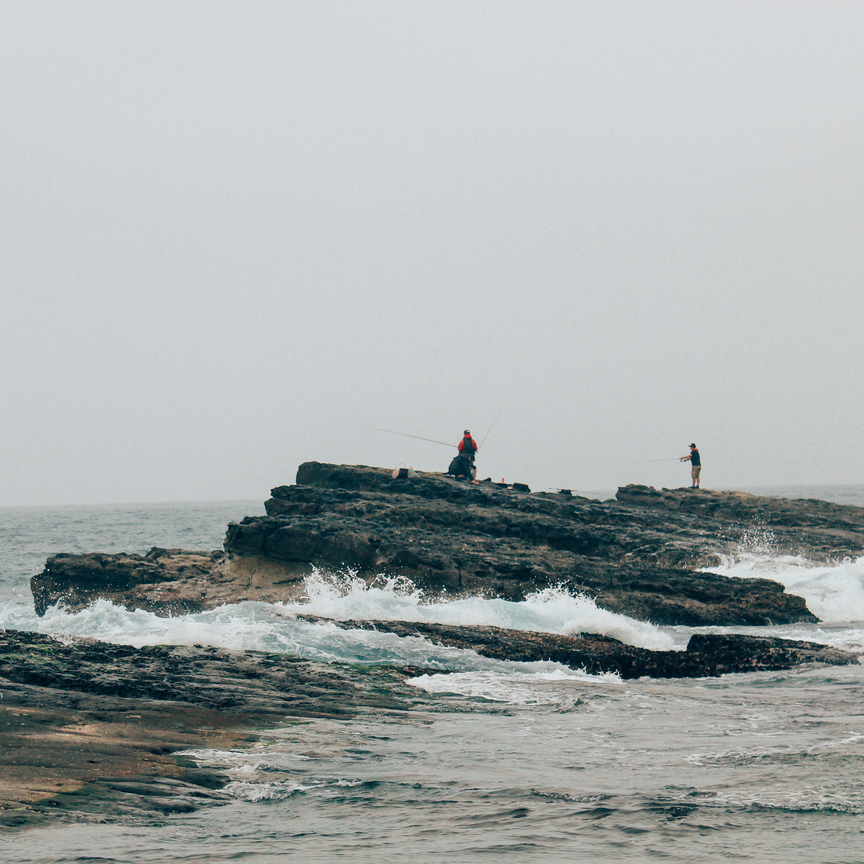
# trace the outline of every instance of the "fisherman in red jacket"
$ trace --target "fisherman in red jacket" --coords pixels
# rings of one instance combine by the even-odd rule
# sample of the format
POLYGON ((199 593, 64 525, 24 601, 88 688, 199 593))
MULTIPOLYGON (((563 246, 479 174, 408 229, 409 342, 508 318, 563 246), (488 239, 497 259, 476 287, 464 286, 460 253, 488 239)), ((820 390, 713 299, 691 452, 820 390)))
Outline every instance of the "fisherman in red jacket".
POLYGON ((474 462, 476 453, 479 448, 476 442, 471 435, 470 430, 465 429, 463 437, 458 446, 459 455, 462 457, 463 462, 467 462, 467 467, 466 476, 473 480, 476 480, 476 469, 474 462))

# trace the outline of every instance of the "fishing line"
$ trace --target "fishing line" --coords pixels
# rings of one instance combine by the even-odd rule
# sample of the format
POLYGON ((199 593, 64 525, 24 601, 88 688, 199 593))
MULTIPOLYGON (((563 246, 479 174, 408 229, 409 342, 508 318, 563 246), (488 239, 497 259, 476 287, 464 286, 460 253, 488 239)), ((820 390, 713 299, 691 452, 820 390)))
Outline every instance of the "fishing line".
MULTIPOLYGON (((363 428, 390 434, 395 434, 404 437, 409 437, 417 440, 421 440, 442 445, 448 447, 456 447, 457 445, 428 438, 399 432, 395 430, 391 430, 375 427, 364 426, 363 428)), ((481 448, 503 411, 503 406, 502 406, 483 438, 477 449, 481 448)))
POLYGON ((389 430, 376 427, 372 427, 364 426, 364 428, 387 433, 399 435, 403 437, 410 437, 416 439, 439 444, 448 447, 456 447, 457 445, 445 442, 438 441, 434 439, 429 439, 421 436, 411 435, 412 434, 398 432, 394 430, 389 430))

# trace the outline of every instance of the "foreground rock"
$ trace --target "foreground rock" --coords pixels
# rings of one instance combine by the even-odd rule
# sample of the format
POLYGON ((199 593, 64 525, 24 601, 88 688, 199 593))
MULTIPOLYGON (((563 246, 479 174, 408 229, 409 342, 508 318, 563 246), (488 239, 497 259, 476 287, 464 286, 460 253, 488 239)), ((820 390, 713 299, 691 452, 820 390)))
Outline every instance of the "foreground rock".
POLYGON ((621 488, 615 501, 602 502, 560 493, 529 494, 526 489, 487 482, 472 486, 435 473, 396 477, 383 469, 309 462, 299 466, 296 485, 273 488, 264 517, 249 517, 229 526, 223 553, 154 549, 147 555, 60 555, 50 558, 43 573, 31 580, 35 607, 40 615, 55 602, 76 610, 101 597, 130 609, 146 609, 162 615, 196 612, 243 600, 290 601, 304 595, 304 579, 317 567, 330 572, 348 571, 370 581, 380 576, 405 577, 426 593, 471 594, 516 600, 553 585, 593 598, 599 608, 666 625, 759 625, 817 621, 801 598, 786 594, 782 586, 767 579, 734 579, 699 571, 720 562, 719 554, 751 549, 803 555, 816 561, 864 554, 864 509, 821 502, 763 498, 743 493, 653 489, 636 485, 621 488))
MULTIPOLYGON (((360 712, 399 717, 418 708, 435 709, 447 704, 443 696, 431 696, 404 683, 406 677, 434 669, 325 665, 284 655, 197 647, 128 647, 81 639, 66 643, 38 634, 0 629, 0 831, 58 820, 153 819, 222 805, 234 799, 220 791, 229 779, 218 771, 198 768, 192 759, 174 753, 187 749, 252 747, 259 737, 250 729, 272 728, 304 718, 349 718, 360 712)), ((806 662, 839 665, 858 662, 858 656, 811 643, 745 636, 693 636, 685 652, 652 651, 629 646, 608 637, 572 637, 480 627, 464 627, 402 622, 342 622, 331 622, 342 628, 375 629, 475 651, 486 657, 529 662, 553 661, 593 673, 616 672, 624 678, 713 676, 725 673, 788 669, 806 662)), ((475 703, 472 710, 497 710, 475 703)))
POLYGON ((434 700, 402 682, 417 670, 324 665, 282 655, 248 652, 243 654, 212 648, 164 647, 134 648, 81 639, 66 643, 38 634, 0 629, 0 830, 65 819, 152 818, 228 803, 233 798, 219 791, 229 779, 216 771, 197 768, 192 760, 170 754, 184 749, 206 747, 225 749, 252 746, 259 736, 249 731, 315 717, 351 718, 358 712, 403 713, 434 700))

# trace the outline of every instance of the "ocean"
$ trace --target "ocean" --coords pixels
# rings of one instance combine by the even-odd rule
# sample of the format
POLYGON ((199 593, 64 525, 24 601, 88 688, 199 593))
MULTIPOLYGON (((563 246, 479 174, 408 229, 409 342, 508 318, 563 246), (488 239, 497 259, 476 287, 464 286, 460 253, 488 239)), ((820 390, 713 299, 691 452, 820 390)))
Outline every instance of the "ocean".
MULTIPOLYGON (((346 574, 315 573, 308 583, 308 602, 291 604, 242 603, 201 614, 166 619, 100 602, 75 615, 52 609, 42 619, 34 615, 28 581, 54 552, 145 552, 151 547, 219 548, 227 522, 264 512, 261 502, 0 509, 0 627, 60 635, 81 635, 128 645, 196 644, 291 653, 327 662, 411 664, 431 670, 411 682, 421 691, 440 694, 441 710, 385 720, 375 714, 348 721, 317 719, 266 732, 252 749, 186 751, 201 764, 227 769, 233 804, 189 814, 105 824, 92 821, 30 830, 0 839, 4 864, 79 862, 392 862, 410 856, 413 863, 636 861, 864 862, 864 665, 727 676, 715 679, 622 681, 615 675, 594 676, 553 663, 507 663, 425 641, 298 621, 297 611, 337 618, 417 620, 483 624, 560 633, 595 632, 649 648, 682 650, 695 628, 658 627, 597 609, 590 600, 547 589, 520 603, 475 598, 430 602, 402 580, 383 580, 370 587, 346 574)), ((776 552, 769 532, 760 532, 714 569, 719 573, 773 578, 804 598, 822 623, 752 628, 701 628, 701 632, 746 632, 818 641, 864 654, 864 559, 818 564, 776 552)), ((820 498, 864 506, 864 486, 771 489, 784 497, 820 498)))

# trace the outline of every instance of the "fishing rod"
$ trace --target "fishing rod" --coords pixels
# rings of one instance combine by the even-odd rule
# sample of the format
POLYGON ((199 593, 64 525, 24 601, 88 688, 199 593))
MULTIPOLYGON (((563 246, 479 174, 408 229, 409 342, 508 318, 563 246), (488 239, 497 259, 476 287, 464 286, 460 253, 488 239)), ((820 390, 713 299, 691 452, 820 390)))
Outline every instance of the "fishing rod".
MULTIPOLYGON (((457 447, 457 445, 423 437, 377 427, 373 427, 365 426, 365 428, 390 434, 394 434, 419 440, 435 443, 448 447, 457 447)), ((503 411, 503 406, 502 406, 481 442, 477 447, 479 451, 503 411)))
POLYGON ((486 439, 503 411, 504 406, 502 406, 489 428, 489 429, 478 446, 478 450, 482 447, 486 439))
POLYGON ((639 464, 659 462, 672 461, 681 461, 681 457, 676 457, 674 458, 659 459, 645 460, 638 460, 632 461, 628 464, 639 464))
POLYGON ((403 433, 392 430, 388 430, 375 427, 371 427, 365 426, 364 428, 370 429, 377 431, 403 436, 438 444, 448 447, 456 447, 457 445, 445 442, 438 441, 434 439, 430 439, 420 436, 411 435, 407 433, 403 433))

